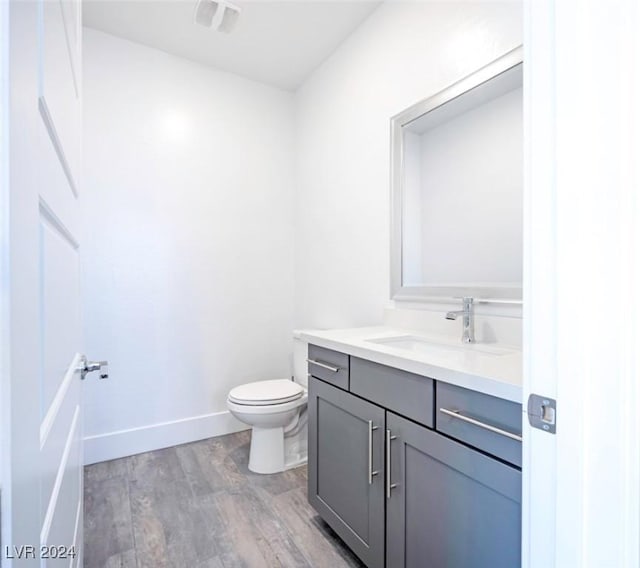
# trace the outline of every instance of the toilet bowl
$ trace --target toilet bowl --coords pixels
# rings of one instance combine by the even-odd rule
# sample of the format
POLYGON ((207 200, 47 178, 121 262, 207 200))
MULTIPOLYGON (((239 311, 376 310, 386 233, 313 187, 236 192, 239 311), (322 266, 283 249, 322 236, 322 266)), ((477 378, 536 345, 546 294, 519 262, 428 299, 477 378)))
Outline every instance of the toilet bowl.
POLYGON ((302 369, 299 359, 305 362, 307 345, 297 338, 294 342, 294 380, 280 379, 252 382, 235 387, 229 393, 227 400, 227 408, 237 419, 252 427, 252 432, 249 461, 249 469, 254 472, 265 474, 280 472, 307 463, 307 405, 306 372, 301 377, 297 370, 302 369))

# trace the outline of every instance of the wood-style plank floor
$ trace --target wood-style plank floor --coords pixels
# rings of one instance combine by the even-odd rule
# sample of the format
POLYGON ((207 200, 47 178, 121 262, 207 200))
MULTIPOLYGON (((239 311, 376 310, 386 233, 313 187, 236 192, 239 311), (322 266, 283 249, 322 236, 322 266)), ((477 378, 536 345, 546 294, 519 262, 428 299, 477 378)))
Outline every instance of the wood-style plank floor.
POLYGON ((278 474, 264 476, 252 473, 247 469, 250 431, 238 433, 85 467, 84 568, 120 567, 133 568, 222 568, 321 567, 334 568, 363 566, 306 502, 306 466, 278 474))

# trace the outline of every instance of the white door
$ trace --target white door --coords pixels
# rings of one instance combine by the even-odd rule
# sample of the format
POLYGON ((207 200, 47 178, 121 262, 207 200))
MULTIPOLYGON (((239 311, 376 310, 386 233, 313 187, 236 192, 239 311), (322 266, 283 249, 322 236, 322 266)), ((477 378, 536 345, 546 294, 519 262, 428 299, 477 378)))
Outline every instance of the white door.
POLYGON ((5 132, 4 162, 10 167, 4 188, 3 235, 3 328, 6 332, 3 343, 2 421, 2 542, 3 566, 81 566, 82 526, 82 384, 78 370, 82 360, 79 275, 79 180, 81 136, 81 12, 80 0, 25 0, 3 5, 9 23, 0 39, 9 54, 8 128, 5 132))
POLYGON ((527 0, 525 14, 525 115, 526 119, 525 264, 525 396, 532 392, 557 399, 557 435, 525 427, 523 464, 523 565, 528 568, 637 568, 640 564, 640 207, 640 5, 637 0, 581 0, 577 1, 527 0))

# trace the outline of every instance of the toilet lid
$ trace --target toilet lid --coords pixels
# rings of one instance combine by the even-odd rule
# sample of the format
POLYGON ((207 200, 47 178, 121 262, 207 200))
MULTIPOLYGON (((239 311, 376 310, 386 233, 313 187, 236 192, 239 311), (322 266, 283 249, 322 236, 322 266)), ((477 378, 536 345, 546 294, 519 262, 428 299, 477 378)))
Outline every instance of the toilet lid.
POLYGON ((260 405, 279 404, 296 400, 300 398, 303 394, 304 390, 301 386, 293 381, 284 379, 260 381, 241 385, 232 389, 229 394, 229 400, 238 404, 253 405, 260 405))

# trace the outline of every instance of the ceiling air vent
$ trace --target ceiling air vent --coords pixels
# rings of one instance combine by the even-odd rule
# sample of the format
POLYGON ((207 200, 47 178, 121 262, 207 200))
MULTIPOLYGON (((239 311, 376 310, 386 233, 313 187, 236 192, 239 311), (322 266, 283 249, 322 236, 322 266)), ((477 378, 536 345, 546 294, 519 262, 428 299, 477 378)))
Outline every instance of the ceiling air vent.
POLYGON ((221 32, 228 33, 234 29, 240 14, 241 8, 226 1, 204 0, 198 0, 196 4, 194 19, 195 23, 221 32))

